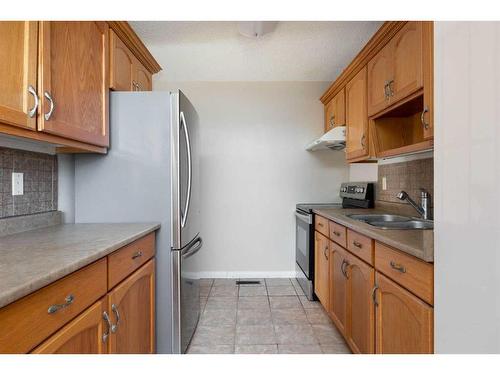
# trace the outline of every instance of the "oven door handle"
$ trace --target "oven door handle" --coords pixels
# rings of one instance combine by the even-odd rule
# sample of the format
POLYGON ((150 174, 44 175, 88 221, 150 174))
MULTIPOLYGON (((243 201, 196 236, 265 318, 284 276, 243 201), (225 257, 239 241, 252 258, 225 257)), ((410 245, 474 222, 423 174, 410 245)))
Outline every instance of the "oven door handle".
POLYGON ((296 218, 297 218, 302 221, 306 222, 308 224, 312 224, 312 215, 303 214, 296 211, 295 214, 296 218))

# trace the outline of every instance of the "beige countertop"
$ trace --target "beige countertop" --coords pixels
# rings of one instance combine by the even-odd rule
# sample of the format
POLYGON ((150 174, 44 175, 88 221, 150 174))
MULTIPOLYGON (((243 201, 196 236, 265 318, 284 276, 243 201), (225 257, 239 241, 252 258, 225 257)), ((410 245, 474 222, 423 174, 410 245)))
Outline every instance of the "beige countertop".
POLYGON ((74 224, 56 225, 0 237, 0 308, 45 286, 97 260, 147 234, 153 232, 161 226, 157 223, 124 223, 122 224, 74 224))
POLYGON ((434 237, 433 230, 408 230, 380 229, 365 223, 350 218, 346 216, 347 214, 358 213, 364 214, 377 213, 395 213, 379 209, 353 209, 334 208, 330 209, 319 209, 313 210, 313 212, 330 220, 334 221, 362 234, 414 256, 427 262, 434 262, 434 237))

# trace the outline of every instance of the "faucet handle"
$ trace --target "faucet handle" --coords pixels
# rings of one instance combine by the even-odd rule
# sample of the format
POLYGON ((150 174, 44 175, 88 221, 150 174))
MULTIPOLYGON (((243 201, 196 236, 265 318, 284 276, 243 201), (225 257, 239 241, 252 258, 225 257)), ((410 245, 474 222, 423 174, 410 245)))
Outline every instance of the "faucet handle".
POLYGON ((428 198, 430 194, 424 189, 422 188, 420 188, 421 194, 421 198, 428 198))

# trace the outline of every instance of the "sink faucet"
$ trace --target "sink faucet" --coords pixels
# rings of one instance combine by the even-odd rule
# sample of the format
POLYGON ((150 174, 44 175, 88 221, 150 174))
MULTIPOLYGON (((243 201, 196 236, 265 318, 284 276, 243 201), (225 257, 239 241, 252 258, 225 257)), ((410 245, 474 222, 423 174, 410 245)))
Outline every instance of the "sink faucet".
POLYGON ((421 188, 421 204, 419 205, 412 199, 408 195, 405 191, 401 191, 401 192, 397 194, 397 198, 403 201, 408 201, 409 204, 421 215, 422 219, 427 220, 431 220, 432 218, 430 206, 430 194, 425 190, 421 188))

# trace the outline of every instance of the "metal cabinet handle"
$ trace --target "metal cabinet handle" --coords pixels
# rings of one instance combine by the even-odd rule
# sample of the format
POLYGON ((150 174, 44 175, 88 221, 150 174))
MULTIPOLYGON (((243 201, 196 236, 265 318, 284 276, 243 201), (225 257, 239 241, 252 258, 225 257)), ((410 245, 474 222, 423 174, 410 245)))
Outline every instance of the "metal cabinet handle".
POLYGON ((133 259, 133 260, 138 258, 142 256, 143 254, 144 253, 140 250, 136 252, 132 255, 131 259, 133 259))
POLYGON ((61 304, 55 304, 51 306, 48 308, 48 312, 49 314, 53 314, 60 310, 65 308, 69 306, 73 303, 75 299, 73 295, 71 294, 69 294, 69 295, 65 297, 65 303, 61 304))
POLYGON ((134 81, 132 81, 133 91, 137 91, 137 83, 134 81))
POLYGON ((347 269, 346 268, 351 265, 350 264, 347 260, 344 259, 342 262, 341 267, 341 271, 345 278, 348 279, 349 277, 347 273, 347 269))
POLYGON ((425 121, 425 114, 430 111, 428 106, 425 106, 421 114, 421 122, 425 130, 429 129, 429 123, 425 121))
POLYGON ((34 104, 33 108, 28 111, 28 116, 31 118, 35 116, 36 115, 39 104, 39 99, 36 91, 32 85, 29 85, 28 88, 28 92, 32 95, 33 95, 34 100, 34 104))
POLYGON ((388 82, 389 96, 394 96, 394 92, 392 86, 394 82, 394 80, 389 80, 388 82))
POLYGON ((108 337, 109 337, 112 327, 112 324, 109 317, 108 313, 105 310, 103 313, 103 320, 106 322, 107 326, 107 331, 103 334, 102 339, 104 343, 106 342, 108 337))
POLYGON ((360 143, 363 149, 366 147, 366 143, 365 142, 366 138, 365 134, 363 134, 360 140, 360 143))
POLYGON ((375 306, 378 306, 378 303, 376 299, 376 292, 379 288, 378 284, 377 286, 376 284, 372 290, 372 299, 375 306))
POLYGON ((390 261, 390 266, 394 269, 402 273, 406 273, 406 269, 403 265, 395 263, 394 261, 390 261))
POLYGON ((338 237, 340 236, 340 233, 335 231, 333 231, 333 234, 338 237))
POLYGON ((114 333, 117 331, 120 321, 120 315, 117 306, 114 304, 112 304, 112 310, 114 313, 116 317, 116 323, 111 326, 111 332, 114 333))
POLYGON ((50 108, 48 113, 44 114, 45 121, 46 120, 47 122, 50 118, 55 108, 55 104, 53 99, 50 94, 46 90, 44 93, 45 98, 49 101, 50 105, 50 108))
POLYGON ((334 123, 335 116, 333 113, 330 118, 330 126, 333 127, 335 126, 335 121, 334 123))
POLYGON ((324 249, 324 255, 327 261, 329 259, 327 253, 328 255, 328 251, 329 249, 327 245, 324 249))
POLYGON ((356 241, 353 241, 353 245, 356 247, 361 249, 362 248, 362 244, 356 241))
POLYGON ((320 222, 318 222, 318 226, 323 227, 324 227, 324 224, 320 222))
POLYGON ((389 81, 386 80, 384 84, 384 99, 387 100, 388 100, 389 96, 388 91, 389 81))

